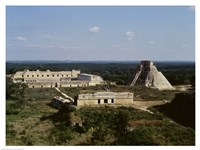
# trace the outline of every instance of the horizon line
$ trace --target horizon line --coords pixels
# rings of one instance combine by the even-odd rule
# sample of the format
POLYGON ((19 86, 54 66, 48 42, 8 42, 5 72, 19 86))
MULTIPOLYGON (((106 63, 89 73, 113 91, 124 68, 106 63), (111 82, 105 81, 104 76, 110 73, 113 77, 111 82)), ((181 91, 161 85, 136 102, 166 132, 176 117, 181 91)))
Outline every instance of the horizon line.
POLYGON ((53 61, 62 62, 131 62, 146 61, 161 62, 195 62, 195 60, 156 60, 146 59, 143 59, 139 60, 6 60, 6 62, 37 62, 35 61, 44 62, 48 62, 52 61, 53 63, 53 61))

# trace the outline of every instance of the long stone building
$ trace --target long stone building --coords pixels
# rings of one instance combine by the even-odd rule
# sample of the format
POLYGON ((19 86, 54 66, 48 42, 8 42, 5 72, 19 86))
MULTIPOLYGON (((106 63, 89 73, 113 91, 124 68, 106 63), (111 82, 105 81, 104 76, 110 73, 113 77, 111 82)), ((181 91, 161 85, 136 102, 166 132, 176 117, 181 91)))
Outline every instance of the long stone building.
POLYGON ((43 71, 38 70, 36 71, 32 71, 26 70, 24 71, 19 71, 14 74, 13 78, 13 82, 15 83, 20 82, 25 83, 27 84, 29 88, 42 88, 61 87, 76 87, 93 86, 104 83, 104 81, 100 76, 88 74, 81 74, 80 70, 64 71, 49 71, 51 70, 43 71))
POLYGON ((79 94, 77 98, 76 100, 75 98, 75 104, 78 106, 95 106, 105 104, 116 104, 121 105, 132 104, 133 102, 133 93, 125 92, 95 92, 97 93, 89 94, 79 94))

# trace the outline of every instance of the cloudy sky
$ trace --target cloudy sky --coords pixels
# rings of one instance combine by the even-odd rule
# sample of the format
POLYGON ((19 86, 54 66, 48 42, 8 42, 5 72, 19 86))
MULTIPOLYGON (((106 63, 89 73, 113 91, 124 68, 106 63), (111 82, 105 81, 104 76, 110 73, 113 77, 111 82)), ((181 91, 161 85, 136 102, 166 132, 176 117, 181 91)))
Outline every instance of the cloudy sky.
POLYGON ((113 7, 108 6, 106 7, 95 6, 89 7, 84 6, 80 7, 76 6, 68 6, 64 7, 58 6, 51 6, 30 7, 26 6, 22 7, 18 6, 7 6, 6 11, 6 60, 119 60, 140 60, 144 59, 155 60, 184 60, 195 61, 195 11, 194 7, 179 6, 179 7, 172 6, 168 7, 160 6, 155 7, 151 6, 113 7))

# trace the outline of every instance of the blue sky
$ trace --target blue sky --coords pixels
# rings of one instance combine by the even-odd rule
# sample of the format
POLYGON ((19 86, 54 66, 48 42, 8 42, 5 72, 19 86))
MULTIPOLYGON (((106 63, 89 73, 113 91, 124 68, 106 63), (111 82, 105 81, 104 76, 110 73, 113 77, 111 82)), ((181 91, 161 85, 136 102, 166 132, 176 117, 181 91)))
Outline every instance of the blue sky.
POLYGON ((145 59, 154 60, 178 60, 195 61, 195 12, 194 7, 186 6, 128 6, 119 7, 115 6, 111 7, 112 6, 92 6, 88 7, 84 6, 68 6, 64 7, 58 6, 41 6, 37 7, 29 6, 7 6, 6 11, 6 60, 116 60, 120 61, 127 60, 141 60, 145 59))

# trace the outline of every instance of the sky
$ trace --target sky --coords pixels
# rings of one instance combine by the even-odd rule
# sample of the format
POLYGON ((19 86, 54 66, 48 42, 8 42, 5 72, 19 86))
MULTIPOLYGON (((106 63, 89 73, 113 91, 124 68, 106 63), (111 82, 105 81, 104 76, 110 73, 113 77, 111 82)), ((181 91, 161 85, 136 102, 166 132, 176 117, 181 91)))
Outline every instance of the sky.
POLYGON ((108 61, 111 60, 122 61, 147 60, 168 61, 174 60, 195 61, 195 7, 187 6, 111 6, 30 6, 6 6, 6 60, 80 60, 87 61, 104 60, 108 61))

